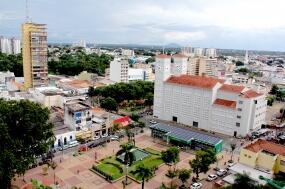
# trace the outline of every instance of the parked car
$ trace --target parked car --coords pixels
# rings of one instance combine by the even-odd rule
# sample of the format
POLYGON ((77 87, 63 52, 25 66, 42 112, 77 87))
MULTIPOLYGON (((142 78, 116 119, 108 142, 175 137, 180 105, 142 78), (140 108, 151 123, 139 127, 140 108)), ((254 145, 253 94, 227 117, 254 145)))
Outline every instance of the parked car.
POLYGON ((103 138, 109 137, 108 136, 107 132, 106 134, 103 134, 102 137, 103 138))
POLYGON ((228 167, 231 167, 236 163, 232 162, 228 164, 228 167))
POLYGON ((158 123, 154 120, 150 120, 149 123, 153 124, 157 124, 158 123))
POLYGON ((100 138, 100 136, 95 136, 94 135, 93 140, 96 140, 100 138))
POLYGON ((119 137, 115 135, 111 136, 110 135, 110 139, 111 141, 115 140, 119 140, 119 137))
POLYGON ((212 181, 218 178, 218 176, 214 174, 210 174, 209 176, 208 174, 207 181, 212 181))
POLYGON ((196 183, 191 183, 193 184, 189 187, 192 189, 198 189, 202 188, 202 183, 200 183, 194 182, 196 183))
POLYGON ((75 140, 73 142, 72 140, 69 144, 69 147, 74 147, 80 144, 79 143, 79 142, 75 140))
POLYGON ((219 177, 220 175, 220 177, 225 175, 227 172, 226 170, 222 169, 221 169, 216 172, 219 177))
POLYGON ((81 145, 78 150, 78 152, 83 152, 88 151, 88 147, 85 145, 81 145))

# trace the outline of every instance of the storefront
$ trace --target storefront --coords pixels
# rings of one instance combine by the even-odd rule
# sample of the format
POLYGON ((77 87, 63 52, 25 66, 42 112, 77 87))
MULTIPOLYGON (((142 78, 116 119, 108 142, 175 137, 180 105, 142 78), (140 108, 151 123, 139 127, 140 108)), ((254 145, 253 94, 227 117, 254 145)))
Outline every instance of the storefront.
POLYGON ((168 143, 169 143, 188 149, 192 149, 196 150, 203 149, 207 149, 211 148, 215 150, 216 154, 222 151, 223 140, 217 137, 212 136, 196 132, 190 130, 161 123, 159 123, 154 125, 150 126, 151 132, 151 136, 154 138, 158 138, 163 140, 168 143))

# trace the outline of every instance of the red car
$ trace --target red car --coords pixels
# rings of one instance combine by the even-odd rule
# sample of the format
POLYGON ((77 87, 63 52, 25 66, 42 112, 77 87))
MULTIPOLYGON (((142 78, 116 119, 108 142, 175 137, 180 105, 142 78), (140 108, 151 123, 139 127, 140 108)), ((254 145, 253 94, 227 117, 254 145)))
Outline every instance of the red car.
POLYGON ((78 152, 84 152, 88 151, 88 147, 85 145, 83 145, 79 147, 78 152))

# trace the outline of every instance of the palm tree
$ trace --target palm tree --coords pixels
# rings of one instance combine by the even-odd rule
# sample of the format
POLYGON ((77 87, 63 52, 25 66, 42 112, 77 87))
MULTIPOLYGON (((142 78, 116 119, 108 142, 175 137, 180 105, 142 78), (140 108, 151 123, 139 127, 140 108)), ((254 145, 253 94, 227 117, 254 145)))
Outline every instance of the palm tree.
POLYGON ((54 185, 56 185, 55 178, 55 170, 57 166, 56 162, 52 161, 51 160, 48 164, 48 167, 51 167, 53 169, 54 173, 54 185))
POLYGON ((118 156, 119 155, 123 155, 124 157, 123 163, 124 163, 126 169, 125 180, 125 184, 127 184, 128 170, 128 166, 132 164, 134 160, 134 154, 130 151, 132 150, 134 146, 132 144, 128 143, 120 145, 121 149, 118 151, 116 155, 118 156))
POLYGON ((149 168, 145 166, 142 164, 141 164, 137 166, 135 172, 134 170, 134 174, 136 174, 141 180, 142 178, 142 189, 144 189, 144 185, 145 181, 148 181, 153 175, 153 171, 149 168))

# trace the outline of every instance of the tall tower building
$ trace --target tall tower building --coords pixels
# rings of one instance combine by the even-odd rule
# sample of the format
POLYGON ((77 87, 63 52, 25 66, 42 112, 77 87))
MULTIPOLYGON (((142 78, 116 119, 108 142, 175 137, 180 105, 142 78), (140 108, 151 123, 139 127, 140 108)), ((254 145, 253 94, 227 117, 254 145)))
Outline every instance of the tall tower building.
POLYGON ((48 76, 47 53, 47 39, 46 24, 39 24, 27 22, 22 25, 22 43, 23 61, 24 83, 25 89, 48 85, 48 76))

